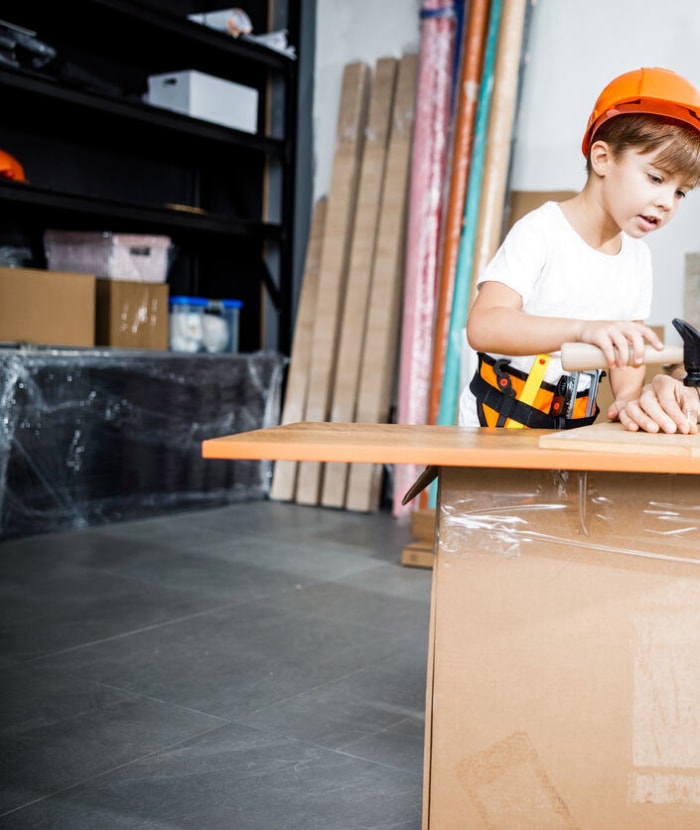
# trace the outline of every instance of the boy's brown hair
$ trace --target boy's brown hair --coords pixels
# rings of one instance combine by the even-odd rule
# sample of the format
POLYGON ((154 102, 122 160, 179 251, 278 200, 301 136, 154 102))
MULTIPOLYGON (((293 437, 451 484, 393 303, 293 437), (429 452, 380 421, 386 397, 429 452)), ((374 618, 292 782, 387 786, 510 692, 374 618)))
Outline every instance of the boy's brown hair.
MULTIPOLYGON (((607 142, 615 159, 630 148, 642 154, 658 152, 653 164, 673 176, 678 175, 687 180, 687 186, 692 190, 700 185, 700 132, 680 123, 658 115, 624 113, 610 119, 600 126, 593 137, 593 143, 601 140, 607 142)), ((587 171, 591 173, 590 150, 587 160, 587 171)))

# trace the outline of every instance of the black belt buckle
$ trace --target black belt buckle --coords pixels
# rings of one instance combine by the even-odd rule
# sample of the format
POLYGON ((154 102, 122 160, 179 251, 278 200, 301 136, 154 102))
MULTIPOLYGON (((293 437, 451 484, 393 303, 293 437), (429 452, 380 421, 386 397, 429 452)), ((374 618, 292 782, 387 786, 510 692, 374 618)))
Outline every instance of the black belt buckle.
POLYGON ((565 413, 567 399, 568 379, 568 375, 563 375, 559 380, 556 387, 550 406, 549 414, 555 418, 563 416, 565 413))
POLYGON ((504 394, 513 397, 515 396, 515 392, 513 388, 510 376, 503 368, 509 365, 509 360, 501 358, 494 361, 493 368, 499 390, 504 394))
POLYGON ((504 401, 504 406, 500 409, 496 425, 498 427, 504 427, 507 420, 515 404, 515 391, 513 388, 511 378, 505 368, 509 363, 508 359, 501 358, 494 361, 493 368, 498 388, 503 395, 511 399, 508 401, 504 401))

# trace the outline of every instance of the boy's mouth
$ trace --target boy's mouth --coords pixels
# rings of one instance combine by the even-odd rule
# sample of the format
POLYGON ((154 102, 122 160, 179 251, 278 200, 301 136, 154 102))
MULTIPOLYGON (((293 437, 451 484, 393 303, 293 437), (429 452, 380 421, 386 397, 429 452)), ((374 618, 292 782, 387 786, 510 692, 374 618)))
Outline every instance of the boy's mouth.
POLYGON ((649 215, 640 215, 640 218, 643 224, 648 227, 649 230, 652 230, 656 228, 661 224, 661 220, 657 217, 649 215))

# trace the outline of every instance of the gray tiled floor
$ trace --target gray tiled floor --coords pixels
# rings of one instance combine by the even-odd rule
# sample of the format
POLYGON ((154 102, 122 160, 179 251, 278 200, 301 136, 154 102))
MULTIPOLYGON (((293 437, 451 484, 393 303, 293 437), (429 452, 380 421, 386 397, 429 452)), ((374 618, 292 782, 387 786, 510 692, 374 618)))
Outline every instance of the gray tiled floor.
POLYGON ((410 539, 409 527, 386 512, 368 515, 263 500, 214 509, 0 542, 1 623, 0 828, 80 830, 419 830, 421 822, 422 762, 430 571, 400 566, 400 550, 410 539))

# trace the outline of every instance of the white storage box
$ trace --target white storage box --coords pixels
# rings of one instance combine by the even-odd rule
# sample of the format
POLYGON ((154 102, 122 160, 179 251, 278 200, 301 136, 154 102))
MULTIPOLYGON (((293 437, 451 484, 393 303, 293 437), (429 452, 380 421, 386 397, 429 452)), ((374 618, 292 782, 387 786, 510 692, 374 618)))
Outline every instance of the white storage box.
POLYGON ((152 105, 176 111, 197 118, 253 134, 257 133, 258 93, 255 89, 193 70, 183 71, 152 76, 148 77, 148 89, 147 102, 152 105))
POLYGON ((49 270, 87 273, 103 278, 140 282, 164 283, 167 277, 171 239, 167 236, 52 230, 46 230, 44 236, 44 245, 49 270))

